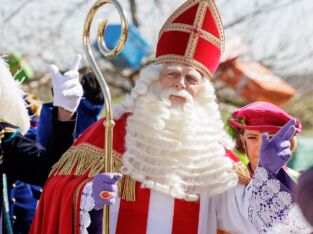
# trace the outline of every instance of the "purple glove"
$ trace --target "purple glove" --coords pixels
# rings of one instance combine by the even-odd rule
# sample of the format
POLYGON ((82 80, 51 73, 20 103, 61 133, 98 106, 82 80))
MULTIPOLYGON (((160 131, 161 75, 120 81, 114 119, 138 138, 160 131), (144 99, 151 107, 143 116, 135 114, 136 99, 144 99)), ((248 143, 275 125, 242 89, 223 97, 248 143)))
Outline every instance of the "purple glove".
POLYGON ((116 173, 102 173, 104 174, 99 174, 95 176, 93 180, 92 191, 92 195, 95 202, 95 209, 98 210, 103 209, 104 205, 112 205, 114 204, 118 189, 117 184, 118 180, 122 178, 122 174, 116 173))
POLYGON ((291 145, 290 140, 294 135, 296 131, 295 126, 296 122, 295 119, 292 119, 286 124, 274 135, 271 140, 266 132, 262 136, 262 141, 260 149, 260 165, 269 171, 275 174, 290 160, 292 153, 290 147, 291 145))

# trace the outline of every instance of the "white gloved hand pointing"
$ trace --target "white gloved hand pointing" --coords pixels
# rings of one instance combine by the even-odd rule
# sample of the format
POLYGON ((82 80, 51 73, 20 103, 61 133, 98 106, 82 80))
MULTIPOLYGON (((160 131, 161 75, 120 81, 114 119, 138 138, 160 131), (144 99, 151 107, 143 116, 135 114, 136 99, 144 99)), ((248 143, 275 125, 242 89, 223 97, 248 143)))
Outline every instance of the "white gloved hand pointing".
POLYGON ((53 89, 53 95, 54 97, 53 106, 62 107, 66 110, 72 112, 76 111, 82 97, 83 93, 83 89, 80 83, 79 78, 79 74, 78 70, 81 59, 81 55, 77 54, 75 57, 71 67, 69 71, 65 72, 63 75, 59 72, 59 68, 55 65, 51 65, 49 66, 52 77, 53 89))

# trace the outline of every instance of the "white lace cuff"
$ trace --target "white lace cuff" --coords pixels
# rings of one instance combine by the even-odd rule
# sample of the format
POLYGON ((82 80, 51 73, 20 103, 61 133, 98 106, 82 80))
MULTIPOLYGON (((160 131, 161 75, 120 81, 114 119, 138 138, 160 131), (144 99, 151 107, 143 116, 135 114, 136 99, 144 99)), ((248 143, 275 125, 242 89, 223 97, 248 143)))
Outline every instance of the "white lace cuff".
POLYGON ((310 233, 312 229, 310 227, 306 222, 299 209, 296 209, 296 205, 293 203, 291 195, 287 188, 285 188, 283 184, 273 176, 266 171, 266 169, 259 167, 255 172, 253 179, 247 187, 248 198, 249 202, 248 213, 249 220, 259 233, 292 233, 303 234, 310 233), (281 231, 276 232, 277 230, 281 231))
POLYGON ((89 213, 95 207, 95 203, 93 198, 92 195, 92 182, 90 182, 86 184, 82 192, 81 200, 80 205, 80 233, 83 234, 88 234, 87 228, 90 226, 91 222, 90 216, 89 213))
POLYGON ((278 234, 284 233, 285 234, 290 234, 294 233, 297 234, 308 233, 306 234, 312 233, 313 229, 307 221, 306 221, 299 208, 296 204, 293 204, 293 205, 289 212, 287 216, 281 223, 277 223, 273 225, 273 227, 270 231, 269 233, 278 234))

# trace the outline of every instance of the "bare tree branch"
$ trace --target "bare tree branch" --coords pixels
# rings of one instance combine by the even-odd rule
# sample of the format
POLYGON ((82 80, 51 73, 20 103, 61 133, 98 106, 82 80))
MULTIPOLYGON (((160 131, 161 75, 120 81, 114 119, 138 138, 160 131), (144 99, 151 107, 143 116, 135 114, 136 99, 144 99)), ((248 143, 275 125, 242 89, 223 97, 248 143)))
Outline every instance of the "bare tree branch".
POLYGON ((137 27, 139 27, 139 22, 137 12, 137 6, 135 0, 129 0, 130 4, 131 12, 132 20, 133 24, 137 27))
POLYGON ((25 1, 20 5, 3 20, 3 23, 8 23, 12 18, 16 17, 23 8, 27 5, 33 1, 34 0, 27 0, 25 1))
POLYGON ((260 4, 257 2, 256 1, 257 7, 256 5, 255 10, 249 13, 236 18, 231 22, 227 24, 224 25, 224 28, 227 29, 235 26, 252 18, 254 18, 262 14, 268 14, 268 13, 273 11, 280 10, 283 8, 293 4, 295 4, 304 0, 290 0, 290 1, 283 3, 277 1, 275 6, 273 3, 273 2, 268 3, 261 6, 257 6, 260 4))

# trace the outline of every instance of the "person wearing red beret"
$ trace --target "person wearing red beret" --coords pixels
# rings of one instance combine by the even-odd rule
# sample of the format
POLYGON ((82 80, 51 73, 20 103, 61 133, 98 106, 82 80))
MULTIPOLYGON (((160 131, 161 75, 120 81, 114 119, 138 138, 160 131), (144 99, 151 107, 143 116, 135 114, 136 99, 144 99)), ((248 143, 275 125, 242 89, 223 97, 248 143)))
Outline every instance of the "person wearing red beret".
POLYGON ((292 233, 309 233, 310 229, 296 215, 289 215, 290 208, 294 205, 294 196, 292 190, 279 173, 289 156, 287 140, 295 133, 296 121, 290 121, 278 132, 273 142, 264 137, 263 148, 260 153, 260 164, 248 186, 238 183, 238 175, 232 160, 227 155, 231 140, 225 131, 217 103, 211 79, 219 64, 220 57, 224 47, 224 37, 223 28, 215 2, 211 0, 187 0, 170 16, 161 29, 157 45, 155 63, 143 69, 129 97, 114 109, 113 157, 114 171, 123 174, 120 183, 116 184, 119 178, 116 174, 105 173, 103 168, 104 136, 105 123, 102 118, 85 131, 54 166, 41 197, 30 234, 102 233, 103 204, 112 204, 110 211, 110 233, 125 234, 214 234, 218 228, 233 233, 253 234, 270 232, 275 225, 282 225, 292 233))
MULTIPOLYGON (((241 158, 243 162, 247 165, 250 175, 253 175, 259 163, 261 140, 262 142, 262 133, 267 132, 270 138, 289 121, 294 118, 282 109, 273 104, 267 102, 257 101, 249 104, 234 111, 231 116, 228 122, 230 129, 230 133, 235 140, 236 146, 235 146, 238 151, 244 155, 241 158)), ((290 148, 293 153, 296 150, 297 144, 296 134, 301 133, 302 127, 300 122, 296 120, 295 128, 296 132, 290 140, 290 148)), ((284 168, 290 176, 294 179, 298 178, 299 173, 285 166, 284 168)))

